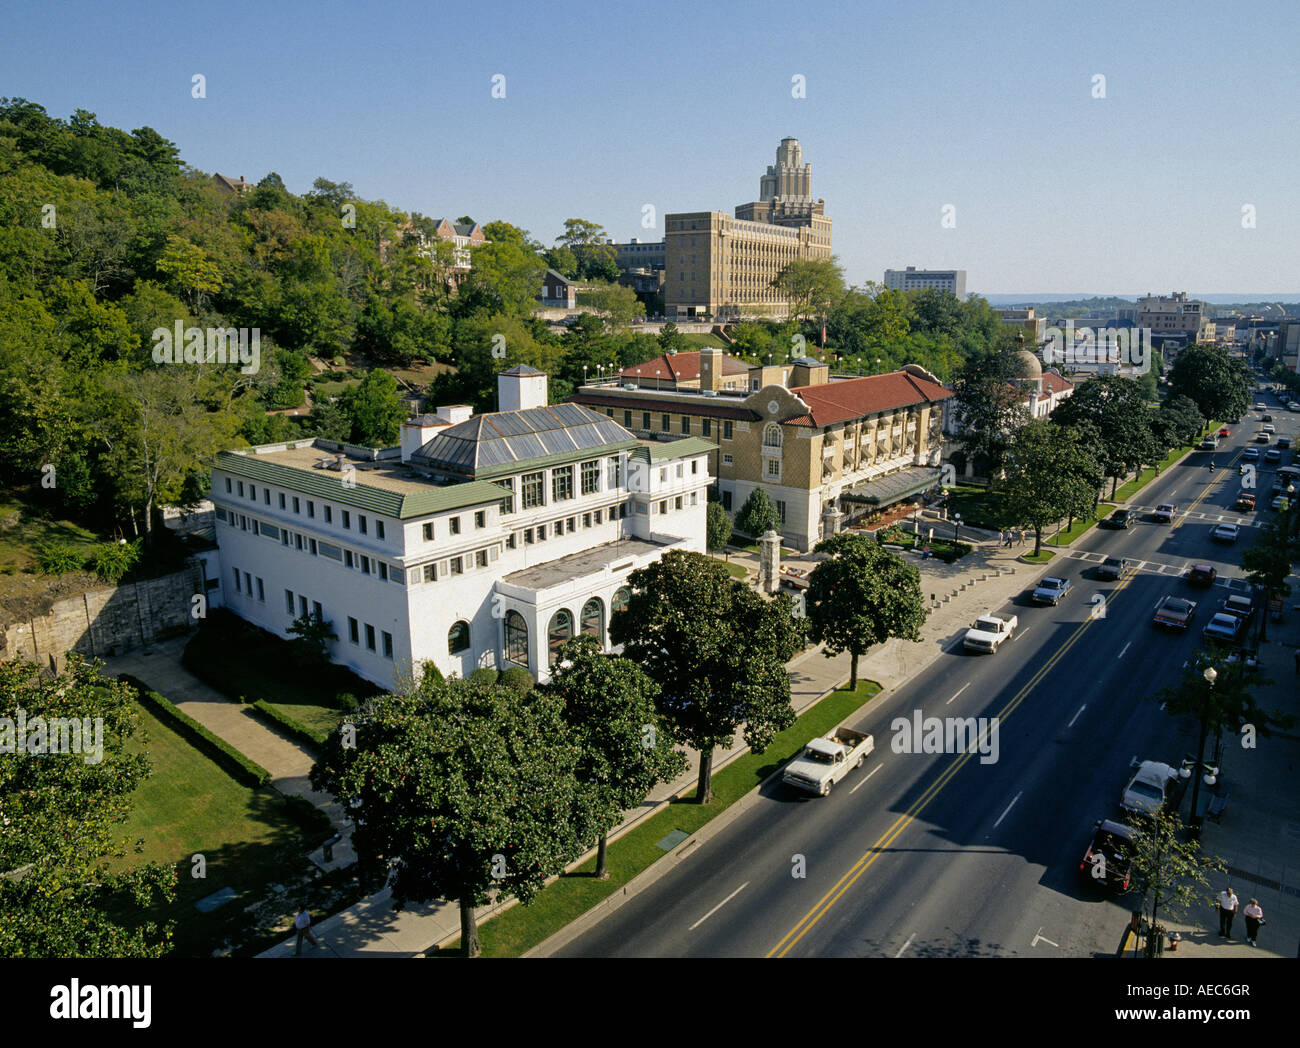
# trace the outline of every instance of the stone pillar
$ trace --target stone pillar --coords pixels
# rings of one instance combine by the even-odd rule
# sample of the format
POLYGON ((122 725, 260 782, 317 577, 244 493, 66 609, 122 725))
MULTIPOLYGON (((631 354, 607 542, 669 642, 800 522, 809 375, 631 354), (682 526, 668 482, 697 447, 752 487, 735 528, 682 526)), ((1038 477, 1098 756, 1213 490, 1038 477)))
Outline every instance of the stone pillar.
POLYGON ((829 538, 838 533, 841 527, 843 514, 833 501, 822 514, 822 538, 829 538))
POLYGON ((760 558, 759 583, 762 590, 769 594, 778 592, 780 581, 780 537, 776 531, 770 529, 759 538, 760 558))

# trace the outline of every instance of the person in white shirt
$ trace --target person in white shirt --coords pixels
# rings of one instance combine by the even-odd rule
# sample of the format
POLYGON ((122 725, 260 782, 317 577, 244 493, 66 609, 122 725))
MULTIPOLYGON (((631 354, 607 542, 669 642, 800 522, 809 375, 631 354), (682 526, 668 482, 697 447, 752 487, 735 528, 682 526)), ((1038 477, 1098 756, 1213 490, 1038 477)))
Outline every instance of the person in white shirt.
POLYGON ((297 931, 297 939, 295 956, 301 956, 302 944, 305 936, 311 943, 314 950, 319 947, 319 942, 310 930, 311 919, 306 907, 300 904, 295 918, 294 925, 297 931))
POLYGON ((1232 924, 1238 907, 1238 899, 1232 888, 1228 885, 1218 898, 1220 925, 1219 935, 1226 938, 1230 937, 1232 924))
POLYGON ((1256 899, 1252 898, 1242 910, 1246 928, 1246 938, 1249 945, 1253 947, 1257 946, 1256 940, 1259 927, 1263 922, 1263 912, 1256 899))

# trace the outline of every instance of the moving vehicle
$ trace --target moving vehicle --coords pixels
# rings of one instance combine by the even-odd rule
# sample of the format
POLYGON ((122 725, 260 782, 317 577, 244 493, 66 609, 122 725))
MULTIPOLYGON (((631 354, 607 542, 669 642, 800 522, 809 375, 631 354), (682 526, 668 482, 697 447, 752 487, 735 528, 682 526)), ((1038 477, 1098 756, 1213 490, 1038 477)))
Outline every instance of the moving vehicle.
POLYGON ((1260 457, 1259 449, 1254 447, 1246 447, 1243 451, 1241 456, 1243 460, 1247 460, 1251 461, 1256 460, 1260 457))
POLYGON ((1177 506, 1173 504, 1160 504, 1154 509, 1153 518, 1156 522, 1163 523, 1171 523, 1177 511, 1177 506))
POLYGON ((1281 458, 1281 453, 1279 449, 1275 447, 1269 447, 1265 453, 1264 458, 1264 462, 1269 463, 1279 463, 1281 458))
MULTIPOLYGON (((1272 423, 1273 419, 1272 415, 1266 413, 1261 416, 1261 421, 1265 423, 1272 423)), ((1265 427, 1268 431, 1272 432, 1271 427, 1265 427)))
POLYGON ((1266 405, 1262 402, 1256 402, 1253 408, 1257 411, 1262 412, 1266 409, 1266 405))
POLYGON ((1294 412, 1300 412, 1300 402, 1292 401, 1287 404, 1288 410, 1294 412))
POLYGON ((1235 615, 1220 612, 1214 614, 1202 631, 1205 641, 1223 644, 1232 644, 1236 642, 1242 631, 1246 621, 1235 615))
POLYGON ((1095 825, 1091 841, 1080 864, 1080 870, 1101 887, 1116 887, 1121 891, 1127 891, 1130 884, 1130 858, 1133 842, 1134 828, 1112 820, 1099 820, 1095 825))
POLYGON ((1110 517, 1105 521, 1107 527, 1119 529, 1127 529, 1131 523, 1132 515, 1131 511, 1124 509, 1118 509, 1112 513, 1110 517))
POLYGON ((1121 576, 1130 566, 1126 558, 1107 557, 1095 570, 1095 576, 1100 579, 1107 579, 1118 580, 1121 576))
POLYGON ((1256 496, 1243 492, 1238 497, 1234 504, 1234 509, 1241 511, 1254 511, 1256 508, 1256 496))
MULTIPOLYGON (((1267 421, 1264 425, 1261 426, 1261 432, 1273 436, 1276 432, 1276 427, 1267 421)), ((1265 416, 1266 421, 1269 417, 1270 416, 1265 416)))
POLYGON ((1223 426, 1218 432, 1217 436, 1220 438, 1227 438, 1231 436, 1230 430, 1227 426, 1223 426))
POLYGON ((1269 444, 1271 439, 1269 433, 1261 431, 1254 438, 1256 443, 1265 444, 1269 444))
POLYGON ((1278 449, 1289 450, 1291 446, 1291 438, 1286 436, 1278 437, 1277 444, 1278 449))
POLYGON ((1142 761, 1121 794, 1120 806, 1127 811, 1143 814, 1155 814, 1163 809, 1168 798, 1170 786, 1179 779, 1179 771, 1168 764, 1152 761, 1142 761))
POLYGON ((1217 439, 1211 436, 1208 436, 1203 439, 1199 445, 1199 450, 1216 450, 1218 446, 1217 439))
POLYGON ((978 617, 966 634, 962 646, 968 650, 990 653, 996 652, 1001 643, 1011 637, 1018 625, 1018 617, 1013 615, 1005 620, 991 614, 978 617))
POLYGON ((1058 605, 1061 598, 1069 591, 1070 585, 1069 580, 1057 577, 1044 577, 1033 591, 1031 596, 1034 603, 1058 605))
POLYGON ((1288 509, 1290 505, 1290 498, 1285 494, 1279 493, 1273 499, 1270 505, 1274 511, 1280 511, 1288 509))
POLYGON ((1217 577, 1217 569, 1208 564, 1193 564, 1188 572, 1187 579, 1190 585, 1208 587, 1213 585, 1217 577))
POLYGON ((1239 529, 1238 525, 1229 523, 1223 523, 1217 525, 1211 529, 1211 537, 1214 541, 1229 544, 1235 543, 1239 534, 1239 529))
POLYGON ((1153 619, 1153 624, 1185 630, 1194 616, 1198 606, 1197 602, 1183 598, 1170 595, 1165 595, 1157 606, 1153 619))
POLYGON ((830 794, 834 784, 844 778, 852 768, 860 767, 874 748, 874 741, 871 735, 840 726, 824 736, 811 740, 796 758, 787 765, 783 775, 783 781, 797 788, 823 796, 830 794))

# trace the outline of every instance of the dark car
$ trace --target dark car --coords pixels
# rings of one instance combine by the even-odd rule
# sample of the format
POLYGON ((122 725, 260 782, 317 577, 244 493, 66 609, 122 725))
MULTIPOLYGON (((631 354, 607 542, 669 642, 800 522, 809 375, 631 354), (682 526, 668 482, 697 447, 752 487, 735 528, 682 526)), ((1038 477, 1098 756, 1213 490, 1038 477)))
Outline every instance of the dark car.
POLYGON ((1128 570, 1130 566, 1126 558, 1107 557, 1095 570, 1095 576, 1099 579, 1107 579, 1118 580, 1124 572, 1128 570))
POLYGON ((1273 415, 1266 413, 1261 416, 1261 421, 1266 423, 1273 422, 1273 415))
POLYGON ((1119 509, 1112 513, 1106 522, 1108 527, 1119 529, 1127 529, 1131 522, 1132 516, 1131 511, 1124 509, 1119 509))
POLYGON ((1217 577, 1217 571, 1211 564, 1194 564, 1188 572, 1188 582, 1193 585, 1208 587, 1213 585, 1217 577))
POLYGON ((1100 887, 1115 887, 1122 891, 1127 891, 1130 884, 1130 868, 1134 829, 1124 824, 1111 820, 1100 820, 1095 825, 1093 835, 1080 865, 1080 871, 1100 887))

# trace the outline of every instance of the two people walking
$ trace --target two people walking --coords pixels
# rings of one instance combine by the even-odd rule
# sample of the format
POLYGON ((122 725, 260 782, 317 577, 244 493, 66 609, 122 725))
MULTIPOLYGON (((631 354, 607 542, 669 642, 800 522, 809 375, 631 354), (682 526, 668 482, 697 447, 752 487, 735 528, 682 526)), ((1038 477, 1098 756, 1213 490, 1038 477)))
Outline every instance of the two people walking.
MULTIPOLYGON (((1239 900, 1231 886, 1227 886, 1218 896, 1218 903, 1220 923, 1219 937, 1230 938, 1234 918, 1239 908, 1239 900)), ((1246 906, 1241 911, 1246 927, 1246 941, 1251 947, 1255 947, 1259 928, 1265 923, 1262 909, 1255 898, 1251 898, 1246 906)))

